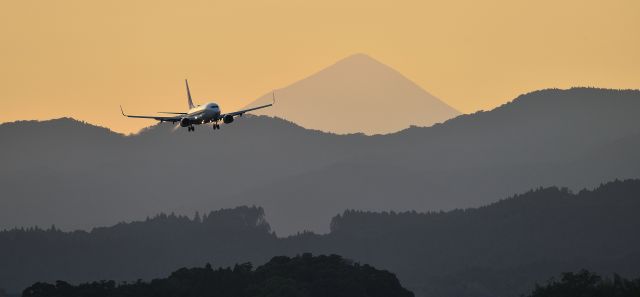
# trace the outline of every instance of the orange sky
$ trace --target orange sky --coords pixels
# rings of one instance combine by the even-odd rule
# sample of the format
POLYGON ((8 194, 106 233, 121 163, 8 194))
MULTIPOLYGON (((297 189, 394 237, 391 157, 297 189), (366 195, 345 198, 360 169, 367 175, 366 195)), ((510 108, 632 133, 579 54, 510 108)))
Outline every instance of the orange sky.
POLYGON ((231 1, 87 0, 8 0, 0 2, 0 122, 70 116, 122 132, 132 132, 153 123, 145 120, 123 119, 117 105, 122 104, 130 113, 152 113, 156 111, 181 111, 185 109, 183 78, 189 77, 196 101, 215 100, 226 110, 239 108, 272 89, 283 87, 354 53, 366 53, 397 70, 462 112, 490 109, 524 92, 548 87, 592 86, 612 88, 640 88, 640 1, 542 0, 468 1, 282 0, 231 1))

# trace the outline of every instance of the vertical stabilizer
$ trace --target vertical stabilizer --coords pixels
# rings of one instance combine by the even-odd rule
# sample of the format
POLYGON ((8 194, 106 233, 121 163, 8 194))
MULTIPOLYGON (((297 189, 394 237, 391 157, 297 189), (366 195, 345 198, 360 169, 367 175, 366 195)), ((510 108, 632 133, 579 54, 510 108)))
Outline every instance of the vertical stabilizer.
POLYGON ((188 100, 188 108, 191 109, 195 107, 196 107, 193 102, 192 99, 190 92, 190 91, 187 79, 185 79, 186 88, 187 92, 188 100))

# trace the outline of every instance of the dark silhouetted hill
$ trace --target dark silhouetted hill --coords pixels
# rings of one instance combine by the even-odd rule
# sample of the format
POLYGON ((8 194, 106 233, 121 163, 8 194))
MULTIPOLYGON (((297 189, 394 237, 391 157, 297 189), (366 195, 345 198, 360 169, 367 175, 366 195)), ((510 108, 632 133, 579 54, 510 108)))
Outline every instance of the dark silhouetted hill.
POLYGON ((262 209, 253 207, 240 207, 233 209, 225 209, 192 218, 182 216, 162 214, 139 222, 121 223, 111 227, 96 228, 91 231, 62 232, 54 226, 44 230, 39 228, 15 229, 0 233, 0 253, 3 265, 0 265, 0 287, 14 290, 25 285, 33 279, 51 281, 61 279, 77 281, 84 281, 110 279, 121 280, 133 280, 159 277, 181 267, 199 265, 206 262, 219 266, 226 266, 241 262, 264 262, 266 255, 277 255, 277 250, 273 247, 277 237, 270 231, 269 224, 265 221, 262 209))
POLYGON ((359 259, 396 272, 405 285, 421 296, 515 296, 528 291, 534 282, 546 279, 563 271, 574 271, 584 268, 605 273, 618 273, 635 277, 640 275, 640 238, 633 235, 640 224, 637 213, 640 209, 640 180, 610 182, 592 191, 581 191, 576 194, 554 187, 537 189, 481 208, 423 214, 419 213, 373 213, 358 211, 349 211, 332 219, 332 231, 324 240, 339 242, 350 250, 341 249, 340 253, 346 256, 361 255, 359 259))
POLYGON ((577 296, 604 297, 616 296, 621 297, 631 297, 640 296, 640 278, 631 280, 626 279, 616 274, 611 278, 604 278, 594 273, 584 270, 575 273, 573 272, 563 273, 560 280, 552 279, 544 285, 537 285, 535 289, 528 297, 554 297, 577 296))
POLYGON ((162 215, 140 222, 124 223, 91 231, 64 232, 57 229, 17 229, 0 232, 0 287, 16 292, 38 281, 52 282, 61 279, 75 283, 106 279, 121 281, 147 280, 159 277, 184 266, 195 266, 208 262, 215 267, 224 267, 238 263, 250 262, 260 264, 277 255, 293 255, 309 252, 316 254, 339 254, 350 259, 395 272, 402 284, 420 296, 455 296, 459 297, 518 296, 533 289, 535 283, 566 271, 576 271, 582 268, 607 274, 615 272, 628 277, 640 276, 640 237, 636 236, 640 220, 640 179, 606 183, 594 190, 585 190, 575 193, 557 187, 539 188, 483 207, 443 212, 370 212, 350 210, 332 218, 330 234, 322 235, 306 232, 280 239, 271 232, 261 208, 245 207, 222 210, 191 218, 172 215, 162 215))
POLYGON ((215 269, 208 265, 203 268, 179 269, 164 279, 155 279, 149 283, 139 282, 128 284, 117 284, 113 281, 105 281, 82 284, 75 286, 59 280, 56 284, 38 283, 24 290, 22 297, 106 297, 110 296, 127 297, 191 296, 248 297, 285 296, 332 297, 348 296, 353 297, 386 297, 390 296, 405 297, 413 297, 412 293, 402 287, 396 277, 390 272, 378 270, 368 265, 355 264, 336 255, 313 257, 310 253, 291 258, 282 256, 273 258, 267 263, 254 270, 249 262, 232 267, 215 269))
POLYGON ((174 130, 170 124, 155 125, 136 135, 126 136, 69 119, 62 119, 40 122, 19 122, 0 125, 1 152, 0 157, 0 184, 3 205, 0 209, 0 227, 33 226, 47 227, 54 223, 64 230, 102 226, 165 212, 192 215, 196 210, 226 208, 242 205, 262 205, 268 214, 271 225, 280 236, 304 230, 329 232, 329 218, 345 209, 406 211, 415 210, 422 212, 481 206, 507 196, 540 186, 564 185, 572 189, 593 188, 603 181, 640 177, 640 91, 576 88, 567 90, 543 90, 523 95, 509 103, 490 111, 461 116, 428 128, 410 128, 394 134, 374 136, 329 134, 305 129, 284 120, 266 117, 246 116, 216 132, 209 128, 198 127, 195 133, 174 130))

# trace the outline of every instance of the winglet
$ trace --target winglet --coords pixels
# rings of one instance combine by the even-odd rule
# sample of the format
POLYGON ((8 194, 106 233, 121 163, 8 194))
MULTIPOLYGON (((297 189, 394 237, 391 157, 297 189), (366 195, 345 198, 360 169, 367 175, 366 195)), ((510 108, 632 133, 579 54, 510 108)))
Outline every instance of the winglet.
POLYGON ((275 105, 276 100, 275 97, 275 91, 272 91, 272 105, 275 105))
POLYGON ((120 107, 122 115, 126 117, 127 116, 124 112, 122 107, 120 104, 120 107))

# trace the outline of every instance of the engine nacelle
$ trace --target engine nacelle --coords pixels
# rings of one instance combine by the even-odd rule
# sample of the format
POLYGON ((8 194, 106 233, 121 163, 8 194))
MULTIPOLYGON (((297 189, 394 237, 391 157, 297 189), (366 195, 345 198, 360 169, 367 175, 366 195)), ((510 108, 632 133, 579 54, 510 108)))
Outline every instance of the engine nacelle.
POLYGON ((234 121, 234 117, 231 115, 227 115, 223 117, 223 122, 226 124, 232 123, 234 121))
POLYGON ((182 118, 180 121, 180 126, 183 127, 187 127, 191 125, 192 124, 190 120, 187 118, 182 118))

